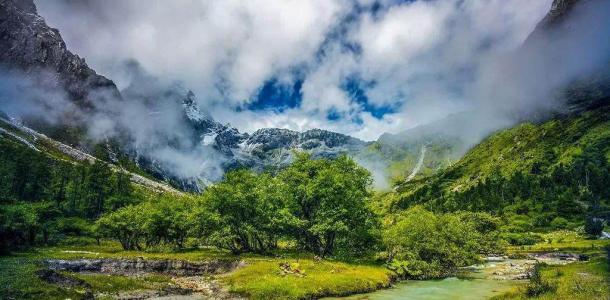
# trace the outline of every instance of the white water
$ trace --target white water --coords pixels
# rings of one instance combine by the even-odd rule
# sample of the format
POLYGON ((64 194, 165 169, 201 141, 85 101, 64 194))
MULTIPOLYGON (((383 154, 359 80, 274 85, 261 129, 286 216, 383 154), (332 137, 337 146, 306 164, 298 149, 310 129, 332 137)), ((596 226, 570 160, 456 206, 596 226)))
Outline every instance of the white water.
POLYGON ((410 175, 406 178, 405 182, 408 182, 412 180, 419 172, 420 171, 423 164, 426 152, 426 145, 422 145, 420 152, 420 157, 419 155, 418 161, 415 167, 412 171, 410 175))

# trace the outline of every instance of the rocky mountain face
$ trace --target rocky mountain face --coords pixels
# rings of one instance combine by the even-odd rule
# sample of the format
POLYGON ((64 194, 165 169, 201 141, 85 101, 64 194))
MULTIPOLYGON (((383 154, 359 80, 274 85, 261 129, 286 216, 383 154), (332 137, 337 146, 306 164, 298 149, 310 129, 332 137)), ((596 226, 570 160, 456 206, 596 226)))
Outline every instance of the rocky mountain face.
MULTIPOLYGON (((606 61, 606 65, 600 65, 598 70, 593 70, 591 73, 576 79, 565 87, 561 94, 561 96, 566 104, 568 113, 577 113, 607 105, 610 101, 610 61, 606 61)), ((540 21, 535 29, 530 35, 522 47, 526 48, 539 43, 546 43, 545 39, 554 38, 557 33, 572 26, 567 19, 581 6, 589 4, 595 1, 604 2, 599 0, 554 0, 550 10, 544 18, 540 21)), ((581 34, 587 34, 582 31, 581 34)))
POLYGON ((63 88, 75 102, 84 107, 92 107, 92 101, 100 97, 120 97, 118 90, 112 81, 98 74, 86 65, 85 60, 67 50, 66 46, 58 30, 48 26, 43 18, 38 15, 33 0, 0 0, 0 66, 5 69, 23 71, 35 79, 43 80, 41 71, 51 75, 44 78, 44 84, 63 88))
POLYGON ((543 20, 536 26, 540 29, 550 28, 562 22, 568 16, 570 12, 576 4, 584 1, 580 0, 554 0, 551 8, 543 20))
POLYGON ((319 129, 314 129, 303 132, 298 132, 285 129, 271 128, 259 129, 252 134, 240 134, 234 129, 225 130, 221 136, 216 136, 214 140, 215 146, 223 150, 232 160, 232 164, 259 169, 267 167, 280 167, 290 162, 294 151, 305 151, 311 153, 315 157, 334 157, 346 153, 355 153, 364 148, 367 144, 361 140, 341 134, 319 129), (229 138, 231 147, 226 147, 227 136, 229 138))

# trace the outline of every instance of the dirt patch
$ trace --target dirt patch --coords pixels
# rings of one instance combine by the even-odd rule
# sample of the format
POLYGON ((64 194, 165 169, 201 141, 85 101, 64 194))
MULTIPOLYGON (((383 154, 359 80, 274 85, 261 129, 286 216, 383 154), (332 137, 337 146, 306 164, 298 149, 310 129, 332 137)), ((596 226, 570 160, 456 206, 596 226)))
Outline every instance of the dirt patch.
POLYGON ((84 299, 94 299, 91 287, 88 283, 83 280, 64 275, 53 270, 43 269, 36 272, 37 276, 42 280, 49 283, 61 286, 67 288, 83 288, 85 291, 84 299))

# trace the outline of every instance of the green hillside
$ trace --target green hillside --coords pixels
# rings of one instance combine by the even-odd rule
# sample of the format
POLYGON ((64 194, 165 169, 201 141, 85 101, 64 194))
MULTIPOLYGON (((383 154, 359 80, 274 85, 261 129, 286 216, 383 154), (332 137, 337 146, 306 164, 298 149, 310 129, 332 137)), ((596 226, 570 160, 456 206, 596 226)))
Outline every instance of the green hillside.
POLYGON ((419 203, 437 211, 469 210, 499 213, 510 211, 536 216, 535 225, 546 226, 557 217, 581 221, 586 214, 599 216, 607 214, 610 196, 608 185, 610 181, 610 116, 608 106, 571 116, 561 116, 540 124, 526 123, 493 134, 472 149, 457 163, 435 175, 404 183, 397 187, 397 194, 385 196, 386 208, 393 210, 406 208, 419 203))

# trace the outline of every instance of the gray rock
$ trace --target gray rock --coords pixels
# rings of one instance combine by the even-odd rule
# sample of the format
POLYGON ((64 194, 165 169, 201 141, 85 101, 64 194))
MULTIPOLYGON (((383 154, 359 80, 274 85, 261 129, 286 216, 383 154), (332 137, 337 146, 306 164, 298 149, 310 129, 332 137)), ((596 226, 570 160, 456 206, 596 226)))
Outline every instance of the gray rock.
POLYGON ((48 270, 60 271, 83 272, 97 272, 115 274, 154 273, 168 274, 178 276, 194 276, 225 273, 233 270, 243 264, 239 261, 215 260, 199 262, 192 262, 181 260, 147 260, 139 258, 137 259, 96 259, 62 260, 50 259, 43 261, 48 270))
POLYGON ((32 0, 0 0, 0 65, 4 68, 10 70, 18 70, 32 75, 33 79, 44 74, 44 85, 64 88, 75 102, 84 107, 93 107, 91 102, 100 97, 120 97, 118 90, 112 81, 98 74, 87 65, 85 60, 67 50, 66 46, 58 30, 47 25, 42 17, 37 14, 36 8, 32 0))

